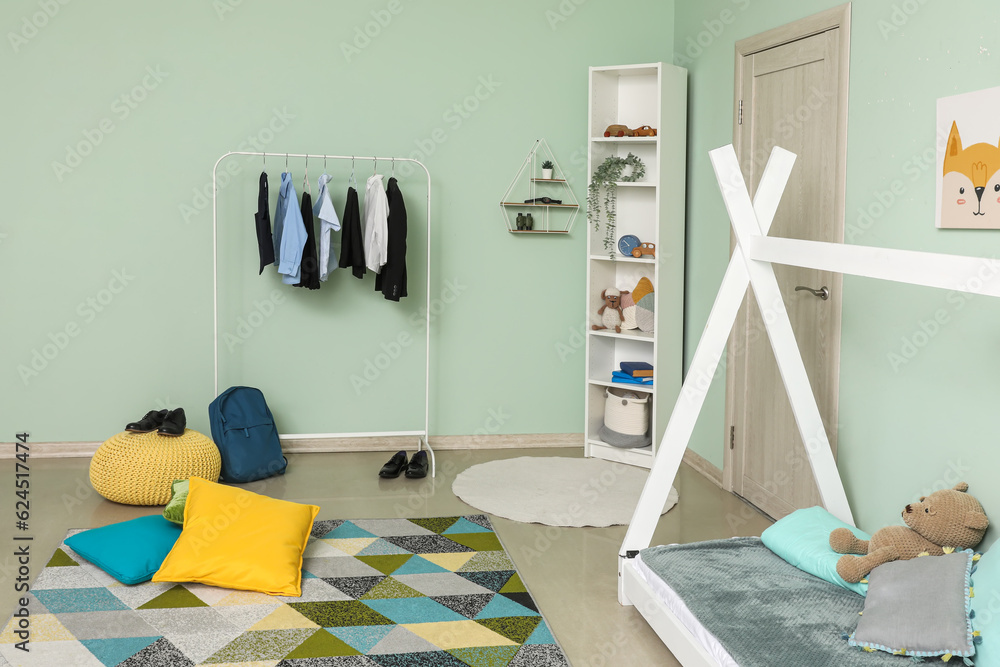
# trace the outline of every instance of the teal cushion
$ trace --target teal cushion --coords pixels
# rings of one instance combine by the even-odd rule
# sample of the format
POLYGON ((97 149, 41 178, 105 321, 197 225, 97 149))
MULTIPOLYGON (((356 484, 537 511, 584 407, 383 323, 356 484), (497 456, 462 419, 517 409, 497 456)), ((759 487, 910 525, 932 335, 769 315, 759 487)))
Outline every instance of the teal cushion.
POLYGON ((172 523, 159 515, 152 515, 81 532, 66 539, 65 544, 75 552, 124 584, 135 584, 150 580, 159 568, 181 533, 182 527, 172 523))
POLYGON ((836 573, 836 563, 842 555, 833 551, 829 544, 830 533, 836 528, 843 527, 850 529, 858 539, 869 540, 870 536, 838 519, 821 507, 817 506, 798 510, 776 522, 762 533, 761 538, 765 546, 790 564, 815 576, 864 596, 868 587, 867 583, 852 584, 845 581, 836 573))
POLYGON ((977 646, 975 661, 976 667, 1000 667, 1000 547, 993 546, 979 560, 972 574, 972 579, 975 595, 972 599, 972 608, 975 613, 973 620, 973 629, 981 633, 981 642, 977 646))

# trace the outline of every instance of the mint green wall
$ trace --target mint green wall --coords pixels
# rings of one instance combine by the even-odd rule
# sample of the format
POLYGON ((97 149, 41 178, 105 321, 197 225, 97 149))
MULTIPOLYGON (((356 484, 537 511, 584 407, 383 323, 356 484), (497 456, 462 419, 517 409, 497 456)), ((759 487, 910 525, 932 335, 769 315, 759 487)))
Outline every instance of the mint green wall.
MULTIPOLYGON (((898 522, 901 506, 927 491, 964 478, 993 514, 1000 516, 1000 489, 993 480, 1000 458, 995 442, 997 405, 1000 400, 1000 303, 982 296, 967 300, 940 291, 849 277, 845 278, 840 403, 840 469, 860 527, 871 529, 898 522), (940 309, 946 322, 935 329, 930 323, 940 309), (935 334, 920 336, 922 325, 935 334)), ((935 230, 933 157, 936 98, 998 85, 996 57, 1000 54, 1000 29, 994 3, 985 0, 963 3, 960 13, 943 2, 869 0, 853 4, 848 160, 846 241, 859 244, 991 257, 1000 252, 1000 232, 935 230), (899 195, 872 219, 859 218, 860 211, 889 198, 895 182, 899 195), (919 166, 925 153, 932 158, 926 169, 919 166)), ((729 225, 706 154, 709 149, 731 142, 734 42, 836 5, 824 1, 712 0, 677 4, 674 61, 690 68, 690 122, 688 190, 688 361, 705 322, 728 259, 729 225), (734 13, 728 25, 718 20, 725 9, 734 13), (684 53, 700 37, 707 46, 684 53)), ((717 465, 722 463, 724 384, 720 379, 709 398, 691 447, 717 465)))
MULTIPOLYGON (((272 151, 424 156, 433 176, 434 257, 432 294, 442 307, 434 322, 432 431, 439 434, 581 432, 583 415, 583 352, 560 356, 556 348, 583 324, 584 218, 569 238, 522 238, 505 233, 496 205, 535 138, 545 137, 584 200, 588 65, 671 60, 673 2, 633 2, 636 19, 609 20, 607 9, 583 0, 490 3, 385 1, 271 4, 247 1, 69 4, 20 0, 2 4, 0 70, 4 84, 4 214, 0 221, 0 263, 4 275, 0 440, 11 440, 15 429, 29 429, 36 441, 100 441, 154 406, 186 407, 192 428, 207 430, 206 406, 212 397, 211 211, 207 206, 212 163, 224 152, 247 147, 248 136, 272 151), (67 146, 78 146, 87 155, 67 157, 67 146), (375 36, 367 43, 356 36, 367 28, 375 36)), ((252 226, 259 162, 238 160, 239 173, 223 192, 220 210, 220 327, 241 342, 222 346, 222 383, 247 382, 264 388, 284 432, 361 431, 419 427, 422 423, 422 268, 423 187, 416 177, 401 179, 411 217, 410 300, 400 307, 375 296, 370 275, 363 284, 339 273, 317 294, 280 286, 273 273, 257 277, 252 226), (413 340, 360 396, 349 380, 402 334, 413 340)), ((332 165, 335 204, 342 211, 346 173, 332 165)), ((281 161, 267 162, 275 196, 281 161)), ((300 189, 303 164, 290 164, 300 189)), ((372 164, 358 164, 362 187, 372 164)), ((309 164, 313 186, 323 166, 309 164)))

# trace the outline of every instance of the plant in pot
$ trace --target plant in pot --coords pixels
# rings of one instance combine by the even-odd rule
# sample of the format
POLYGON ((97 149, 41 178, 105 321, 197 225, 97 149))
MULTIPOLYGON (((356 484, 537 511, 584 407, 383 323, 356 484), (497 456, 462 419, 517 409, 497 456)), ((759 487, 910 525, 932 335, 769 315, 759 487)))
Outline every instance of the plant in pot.
POLYGON ((603 200, 605 215, 605 224, 603 244, 611 259, 615 259, 616 235, 617 182, 637 182, 645 176, 645 167, 642 161, 630 152, 625 158, 618 156, 609 156, 594 172, 588 185, 588 207, 587 212, 588 222, 593 225, 595 231, 600 231, 601 219, 601 199, 600 194, 603 185, 605 193, 603 200), (630 173, 624 174, 626 168, 630 168, 630 173))
POLYGON ((554 164, 552 160, 545 160, 542 164, 542 178, 546 180, 550 180, 553 176, 553 172, 554 164))

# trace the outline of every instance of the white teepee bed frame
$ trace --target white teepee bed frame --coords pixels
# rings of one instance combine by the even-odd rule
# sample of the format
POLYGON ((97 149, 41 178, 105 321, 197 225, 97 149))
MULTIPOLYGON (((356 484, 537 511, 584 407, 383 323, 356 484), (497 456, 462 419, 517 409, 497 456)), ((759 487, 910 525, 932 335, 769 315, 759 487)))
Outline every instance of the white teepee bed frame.
MULTIPOLYGON (((714 377, 748 285, 762 310, 775 311, 775 304, 783 304, 772 263, 1000 297, 1000 281, 989 282, 976 278, 989 259, 771 237, 766 236, 797 156, 775 146, 762 175, 756 195, 751 202, 732 144, 710 151, 710 158, 736 238, 736 246, 657 453, 620 550, 618 595, 621 605, 634 605, 684 667, 718 667, 718 663, 645 581, 633 561, 640 550, 648 547, 707 394, 708 386, 699 386, 699 378, 714 377)), ((773 317, 763 320, 824 507, 840 519, 853 525, 853 517, 786 310, 781 305, 773 317)))

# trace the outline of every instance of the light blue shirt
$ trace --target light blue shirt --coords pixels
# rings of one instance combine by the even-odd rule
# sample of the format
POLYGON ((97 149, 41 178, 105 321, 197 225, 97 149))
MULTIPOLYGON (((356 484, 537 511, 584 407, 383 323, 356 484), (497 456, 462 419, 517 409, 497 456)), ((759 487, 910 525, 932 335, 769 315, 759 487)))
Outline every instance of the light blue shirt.
POLYGON ((280 217, 276 216, 276 229, 280 235, 280 253, 276 250, 276 262, 278 262, 278 271, 282 276, 282 283, 293 285, 301 282, 301 260, 307 234, 301 212, 297 204, 298 197, 292 182, 291 174, 283 172, 277 213, 281 213, 280 217))
POLYGON ((291 174, 284 171, 281 175, 281 181, 279 190, 279 194, 273 219, 273 242, 274 248, 275 266, 279 266, 280 247, 283 229, 284 217, 287 207, 287 196, 286 181, 291 185, 291 174))
POLYGON ((324 282, 328 279, 330 272, 338 267, 335 257, 331 264, 331 232, 341 230, 341 224, 329 195, 328 183, 332 177, 325 173, 318 180, 319 189, 316 202, 313 208, 314 215, 321 219, 320 244, 319 252, 320 256, 320 280, 324 282))

